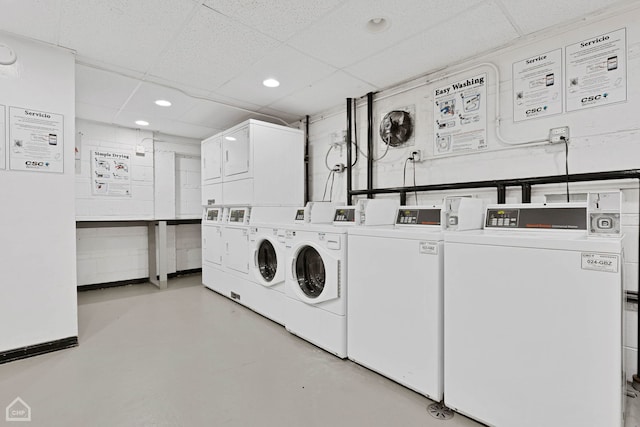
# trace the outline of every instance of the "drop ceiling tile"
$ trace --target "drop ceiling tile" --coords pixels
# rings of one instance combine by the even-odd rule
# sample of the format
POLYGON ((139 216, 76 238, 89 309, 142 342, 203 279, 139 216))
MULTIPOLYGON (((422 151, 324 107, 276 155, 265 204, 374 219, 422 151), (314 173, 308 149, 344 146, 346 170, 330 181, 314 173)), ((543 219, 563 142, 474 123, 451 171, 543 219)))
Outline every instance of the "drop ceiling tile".
POLYGON ((139 84, 138 80, 129 78, 116 74, 81 65, 76 65, 76 101, 110 108, 119 109, 125 102, 139 84))
POLYGON ((154 0, 62 0, 60 44, 76 50, 79 54, 130 69, 141 71, 146 71, 154 62, 165 46, 171 39, 175 30, 181 27, 197 5, 191 0, 158 1, 154 0))
POLYGON ((191 110, 179 117, 181 121, 201 126, 224 129, 231 127, 249 118, 252 113, 228 107, 223 105, 205 101, 198 101, 191 110))
POLYGON ((326 0, 322 1, 306 0, 281 0, 277 1, 269 0, 251 0, 247 1, 229 0, 206 0, 205 4, 223 14, 279 40, 285 40, 323 16, 344 2, 343 0, 326 0))
POLYGON ((338 70, 306 55, 290 47, 283 45, 274 50, 270 55, 264 57, 215 91, 217 93, 263 106, 274 102, 316 81, 326 77, 338 70), (281 82, 280 86, 276 88, 267 88, 261 82, 267 78, 275 78, 281 82))
MULTIPOLYGON (((288 44, 306 53, 338 68, 346 67, 399 42, 415 34, 425 30, 464 11, 473 6, 479 4, 481 0, 463 0, 446 2, 446 6, 441 2, 418 0, 406 0, 399 3, 386 0, 351 0, 342 7, 335 10, 311 26, 287 41, 288 44), (366 30, 365 26, 370 19, 381 17, 390 21, 389 29, 376 33, 372 33, 366 30)), ((453 27, 450 31, 457 31, 453 27)))
POLYGON ((111 108, 84 102, 76 101, 76 118, 90 120, 105 123, 112 123, 118 112, 118 108, 111 108))
POLYGON ((269 107, 295 116, 311 115, 345 103, 346 97, 357 97, 376 90, 376 88, 342 71, 338 71, 330 76, 300 90, 289 96, 269 105, 269 107))
POLYGON ((29 1, 21 0, 3 0, 1 3, 0 24, 0 28, 5 31, 21 35, 54 44, 57 44, 58 21, 60 4, 59 0, 33 0, 29 1))
POLYGON ((160 60, 151 72, 154 76, 208 90, 213 90, 240 72, 246 67, 260 59, 277 46, 279 42, 241 24, 237 23, 202 5, 199 13, 163 54, 160 60))
POLYGON ((158 119, 149 118, 149 126, 142 127, 135 124, 135 121, 142 118, 138 114, 130 112, 122 111, 113 121, 114 124, 129 128, 160 132, 171 135, 176 135, 201 139, 214 134, 218 132, 218 129, 186 123, 176 120, 158 118, 158 119))
POLYGON ((502 0, 502 2, 511 16, 514 18, 515 22, 525 34, 531 33, 552 26, 578 18, 583 17, 595 11, 601 10, 617 3, 622 3, 618 0, 538 0, 533 2, 525 1, 514 1, 502 0))
POLYGON ((135 112, 143 112, 154 118, 160 118, 177 119, 193 108, 197 101, 176 89, 172 89, 149 82, 143 82, 126 104, 123 110, 135 112), (169 107, 162 107, 155 104, 155 100, 169 100, 173 104, 169 107))
POLYGON ((507 43, 517 38, 518 34, 507 18, 495 3, 489 2, 460 15, 442 24, 383 51, 345 69, 349 73, 363 80, 368 81, 380 87, 386 87, 415 76, 429 72, 507 43), (432 40, 441 40, 440 48, 434 49, 432 40))

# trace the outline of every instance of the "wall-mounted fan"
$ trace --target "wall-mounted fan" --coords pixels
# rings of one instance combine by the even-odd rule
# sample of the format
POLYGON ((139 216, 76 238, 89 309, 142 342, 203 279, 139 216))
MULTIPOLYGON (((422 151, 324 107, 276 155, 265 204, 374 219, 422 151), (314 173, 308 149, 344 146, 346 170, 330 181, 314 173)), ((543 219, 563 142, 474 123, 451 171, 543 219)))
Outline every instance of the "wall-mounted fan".
POLYGON ((397 147, 406 143, 410 138, 413 132, 413 121, 409 112, 398 110, 393 110, 386 114, 381 120, 379 132, 381 138, 384 143, 392 147, 397 147))

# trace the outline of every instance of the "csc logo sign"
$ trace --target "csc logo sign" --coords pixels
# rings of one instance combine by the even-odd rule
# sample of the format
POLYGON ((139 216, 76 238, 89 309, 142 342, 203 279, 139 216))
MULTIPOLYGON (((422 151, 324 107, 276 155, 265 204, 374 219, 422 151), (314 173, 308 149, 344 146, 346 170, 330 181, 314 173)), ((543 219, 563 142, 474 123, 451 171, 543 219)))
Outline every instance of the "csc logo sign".
POLYGON ((539 107, 526 110, 525 114, 528 116, 537 114, 542 112, 546 110, 547 108, 547 106, 543 106, 539 107))
POLYGON ((32 169, 35 168, 48 168, 50 164, 48 163, 50 162, 34 161, 25 161, 25 166, 32 169))
POLYGON ((606 93, 602 94, 600 94, 596 95, 588 96, 581 99, 581 104, 585 105, 586 104, 590 104, 595 103, 606 98, 609 95, 606 93))

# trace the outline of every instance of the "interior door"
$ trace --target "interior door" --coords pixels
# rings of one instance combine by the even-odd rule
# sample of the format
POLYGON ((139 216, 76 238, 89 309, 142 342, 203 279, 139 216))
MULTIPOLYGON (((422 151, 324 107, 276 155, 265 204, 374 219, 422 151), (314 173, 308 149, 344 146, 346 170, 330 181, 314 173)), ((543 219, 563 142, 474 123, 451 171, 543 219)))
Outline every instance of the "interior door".
POLYGON ((220 227, 208 226, 202 226, 202 233, 203 257, 205 261, 215 264, 221 264, 221 244, 220 227))

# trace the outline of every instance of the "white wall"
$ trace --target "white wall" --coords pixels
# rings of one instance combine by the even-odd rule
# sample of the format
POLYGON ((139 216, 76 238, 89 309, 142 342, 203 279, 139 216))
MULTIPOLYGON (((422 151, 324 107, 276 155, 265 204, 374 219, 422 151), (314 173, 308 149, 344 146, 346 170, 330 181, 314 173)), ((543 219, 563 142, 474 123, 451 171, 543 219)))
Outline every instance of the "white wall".
MULTIPOLYGON (((81 157, 80 166, 76 179, 76 188, 78 200, 77 220, 137 220, 191 218, 200 218, 200 141, 164 135, 154 135, 150 132, 124 128, 81 120, 77 120, 77 128, 81 143, 80 149, 81 157), (101 197, 91 195, 90 151, 99 148, 133 153, 131 171, 133 180, 131 197, 101 197), (138 145, 145 146, 145 156, 134 155, 138 145)), ((81 228, 77 230, 77 264, 78 285, 100 284, 148 277, 148 249, 147 227, 108 227, 104 228, 81 228)), ((168 273, 201 268, 200 224, 168 226, 168 273)))
POLYGON ((79 147, 81 160, 79 169, 76 175, 76 216, 78 220, 141 219, 154 219, 154 213, 153 136, 152 132, 124 128, 77 119, 76 128, 81 143, 79 147), (92 188, 91 164, 90 159, 92 150, 106 150, 131 154, 131 197, 92 195, 92 188), (145 155, 136 155, 136 148, 139 144, 145 147, 145 155))
MULTIPOLYGON (((564 174, 564 145, 510 146, 498 142, 494 121, 496 114, 496 95, 495 74, 491 67, 479 65, 488 61, 498 67, 500 75, 500 97, 503 137, 511 141, 534 140, 546 137, 551 127, 570 125, 569 173, 579 173, 640 168, 640 147, 638 140, 640 133, 640 81, 637 77, 640 73, 640 5, 593 17, 571 26, 546 32, 483 57, 479 57, 446 70, 376 94, 373 111, 376 159, 383 153, 377 134, 380 117, 389 110, 414 105, 416 113, 415 147, 397 149, 391 148, 386 157, 374 164, 374 187, 398 187, 403 185, 403 165, 411 150, 419 148, 428 159, 416 165, 416 184, 420 185, 531 177, 564 174), (623 27, 627 28, 628 98, 626 102, 517 123, 513 122, 512 93, 512 63, 556 49, 564 47, 623 27), (433 133, 433 90, 453 81, 472 76, 485 71, 489 77, 488 98, 488 132, 489 152, 434 158, 433 133), (455 72, 465 69, 470 71, 452 76, 455 72)), ((331 134, 346 129, 345 107, 338 106, 332 110, 312 118, 310 127, 311 187, 311 200, 321 200, 328 172, 324 164, 325 155, 332 141, 331 134)), ((637 182, 612 182, 601 184, 570 184, 573 192, 583 192, 590 189, 621 188, 624 194, 623 222, 626 241, 625 288, 638 290, 638 186, 637 182)), ((628 378, 636 368, 636 311, 626 311, 628 378)), ((360 147, 365 151, 367 142, 366 101, 359 100, 357 112, 357 128, 360 147)), ((353 189, 366 189, 366 159, 362 155, 354 169, 353 189)), ((562 185, 534 187, 531 201, 544 201, 544 194, 565 192, 562 185)), ((335 178, 333 199, 344 202, 346 198, 346 179, 342 173, 335 178)), ((347 161, 345 148, 332 150, 328 158, 329 165, 347 161)), ((453 192, 453 193, 476 194, 490 202, 496 202, 496 190, 453 192)), ((445 192, 418 195, 419 203, 441 200, 445 192)), ((520 190, 516 188, 508 190, 507 202, 520 202, 520 190)), ((407 185, 413 184, 412 163, 407 166, 407 185)), ((414 195, 408 195, 408 203, 415 203, 414 195)))
POLYGON ((52 173, 0 170, 0 306, 0 352, 70 337, 78 336, 77 315, 75 249, 74 173, 75 61, 74 56, 68 51, 16 38, 0 33, 0 43, 8 45, 17 53, 18 61, 14 66, 0 66, 0 103, 7 106, 15 106, 64 115, 64 173, 52 173))

